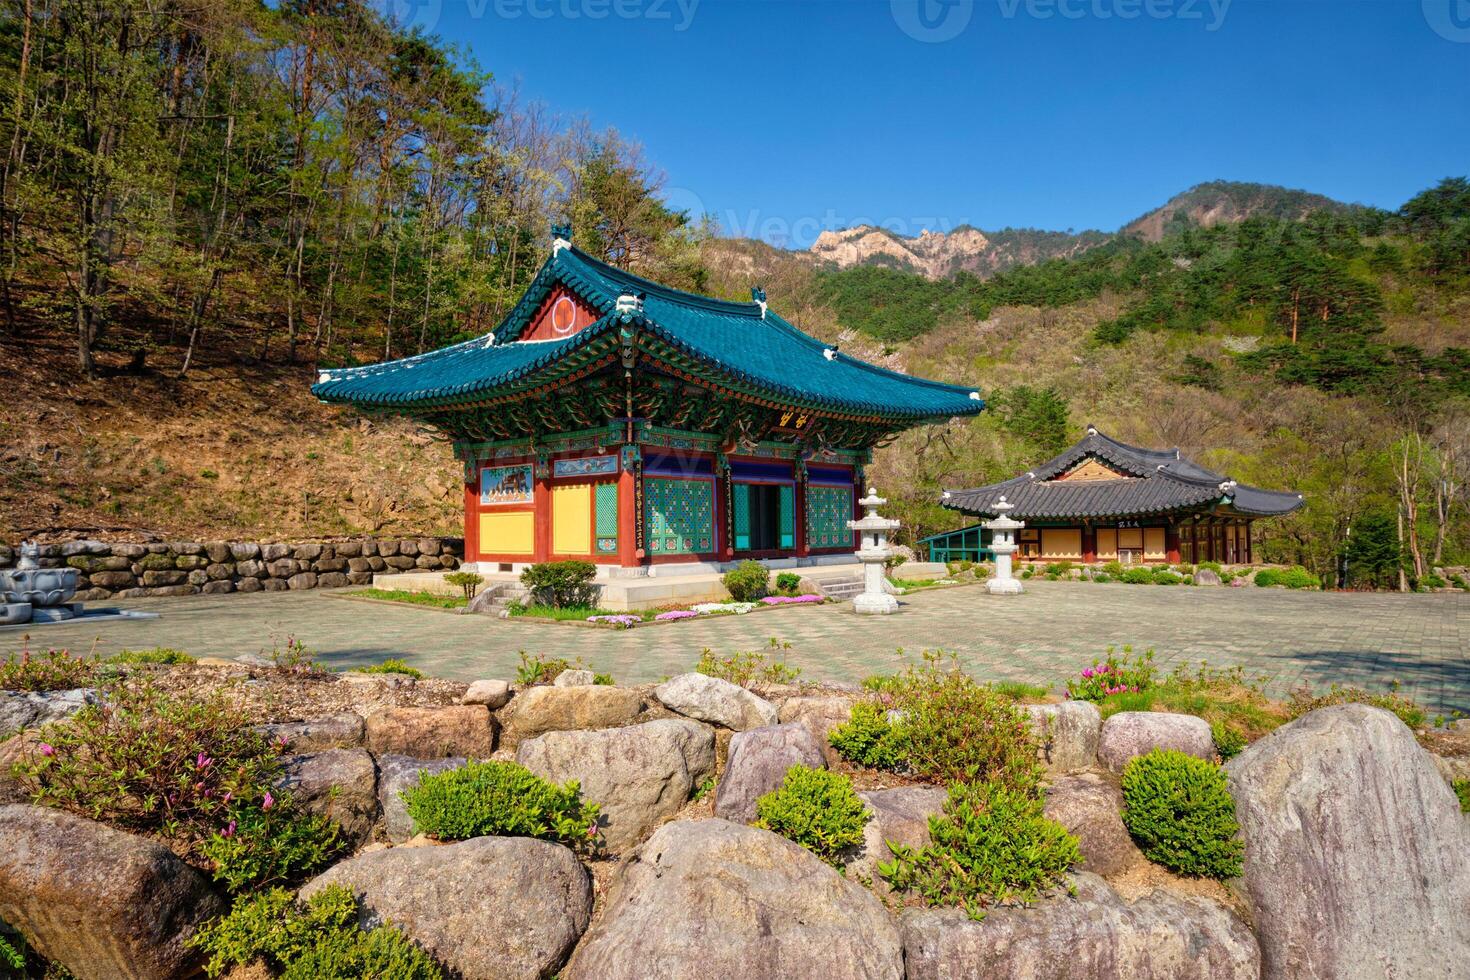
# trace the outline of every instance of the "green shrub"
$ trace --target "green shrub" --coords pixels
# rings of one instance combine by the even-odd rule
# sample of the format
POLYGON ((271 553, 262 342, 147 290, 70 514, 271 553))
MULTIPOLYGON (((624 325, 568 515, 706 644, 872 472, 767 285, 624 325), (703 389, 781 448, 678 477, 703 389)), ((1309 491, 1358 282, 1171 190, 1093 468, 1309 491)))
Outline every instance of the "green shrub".
POLYGON ((468 601, 474 598, 479 586, 483 583, 484 577, 476 573, 467 571, 456 571, 445 574, 444 579, 447 584, 460 588, 463 594, 464 599, 468 601))
POLYGON ((1069 698, 1097 703, 1112 695, 1143 692, 1153 685, 1156 669, 1153 663, 1154 653, 1152 649, 1130 659, 1133 649, 1130 645, 1124 645, 1122 658, 1118 657, 1114 647, 1108 646, 1105 659, 1100 661, 1095 659, 1090 667, 1083 669, 1079 678, 1069 681, 1067 689, 1069 698))
POLYGON ((1118 580, 1126 584, 1153 584, 1155 580, 1152 569, 1145 566, 1132 566, 1126 568, 1117 576, 1118 580))
POLYGON ((1114 579, 1120 578, 1125 571, 1125 567, 1118 560, 1110 560, 1101 567, 1102 572, 1114 579))
POLYGON ((1225 879, 1241 875, 1243 844, 1234 838, 1238 830, 1233 801, 1227 790, 1225 772, 1216 764, 1173 750, 1156 749, 1129 762, 1122 774, 1125 824, 1146 857, 1180 874, 1225 879))
POLYGON ((1198 563, 1197 568, 1201 570, 1209 569, 1217 574, 1222 574, 1224 570, 1220 562, 1214 561, 1203 561, 1198 563))
POLYGON ((1239 754, 1248 744, 1245 737, 1232 726, 1222 721, 1211 722, 1212 737, 1216 750, 1222 759, 1228 760, 1239 754))
POLYGON ((570 560, 538 563, 523 570, 520 577, 521 581, 530 591, 535 602, 560 608, 592 606, 597 598, 599 590, 595 583, 596 568, 593 562, 570 560))
POLYGON ((776 585, 778 593, 789 596, 795 595, 800 587, 801 581, 800 575, 790 572, 780 572, 776 578, 776 585))
POLYGON ((1320 586, 1319 578, 1298 565, 1287 569, 1263 568, 1256 572, 1254 580, 1256 586, 1261 587, 1283 586, 1289 589, 1314 589, 1320 586))
POLYGON ((23 951, 24 947, 24 939, 19 937, 16 940, 22 943, 22 948, 18 949, 5 936, 0 936, 0 965, 13 972, 9 975, 23 977, 26 964, 26 959, 23 951))
POLYGON ((994 783, 957 783, 950 786, 943 814, 929 818, 931 843, 917 850, 890 841, 895 860, 878 865, 879 874, 896 889, 915 892, 928 905, 962 906, 973 919, 982 918, 984 906, 1003 901, 1033 901, 1043 890, 1060 883, 1065 872, 1081 859, 1077 840, 1059 824, 1043 816, 1043 800, 1035 793, 1019 792, 994 783))
POLYGON ((723 575, 722 582, 734 600, 738 602, 757 602, 768 594, 769 573, 765 567, 754 561, 743 561, 723 575))
POLYGON ((19 655, 8 657, 0 666, 0 690, 15 690, 39 692, 74 689, 91 685, 96 675, 96 660, 72 656, 67 650, 48 649, 45 653, 35 654, 24 648, 19 655))
POLYGON ((279 772, 282 747, 254 728, 251 719, 217 693, 202 701, 172 696, 150 680, 133 686, 112 688, 100 704, 86 706, 68 721, 47 726, 41 733, 40 751, 14 768, 32 794, 32 802, 59 807, 127 829, 159 833, 191 847, 228 823, 230 808, 261 804, 279 772))
POLYGON ((422 777, 418 785, 401 794, 417 829, 433 838, 444 840, 465 840, 487 835, 532 837, 564 843, 584 851, 592 849, 596 841, 598 806, 582 801, 576 780, 559 787, 537 776, 524 767, 512 762, 472 762, 460 768, 422 777))
POLYGON ((795 683, 801 672, 801 668, 788 666, 774 655, 789 650, 792 646, 773 637, 768 640, 767 650, 762 652, 751 651, 735 653, 725 657, 718 657, 708 648, 703 649, 694 670, 699 673, 729 681, 743 687, 759 684, 781 685, 795 683))
POLYGON ((278 646, 274 647, 270 656, 273 664, 278 670, 291 674, 309 675, 326 673, 326 669, 315 661, 314 653, 301 641, 293 636, 288 636, 284 649, 278 646))
POLYGON ((1310 690, 1304 687, 1293 692, 1287 707, 1290 717, 1294 719, 1319 708, 1348 703, 1361 703, 1391 711, 1410 728, 1422 728, 1428 717, 1424 709, 1412 700, 1394 692, 1375 694, 1359 688, 1333 685, 1325 695, 1314 696, 1310 690))
POLYGON ((835 726, 829 730, 828 739, 833 748, 845 759, 862 767, 886 770, 899 769, 904 761, 901 738, 887 719, 885 710, 874 702, 863 701, 854 704, 849 722, 835 726))
POLYGON ((1418 586, 1421 590, 1433 590, 1442 589, 1447 586, 1446 580, 1438 575, 1431 572, 1426 574, 1423 578, 1419 579, 1418 586))
POLYGON ((517 668, 517 682, 522 686, 529 686, 552 683, 562 672, 575 668, 573 662, 561 657, 548 657, 540 652, 533 657, 522 650, 519 654, 519 664, 517 668))
POLYGON ((1175 585, 1179 584, 1183 581, 1183 577, 1167 568, 1161 567, 1153 570, 1152 575, 1152 580, 1154 584, 1163 585, 1175 585))
POLYGON ((846 848, 858 846, 863 840, 863 829, 869 817, 866 807, 857 796, 848 777, 827 770, 795 765, 787 770, 781 787, 758 798, 756 827, 772 831, 811 851, 829 865, 840 867, 839 853, 846 848))
POLYGON ((132 665, 145 665, 149 664, 170 665, 192 664, 196 659, 183 651, 162 647, 140 650, 123 650, 104 661, 109 664, 132 665))
POLYGON ((1096 572, 1092 577, 1092 581, 1099 583, 1107 583, 1113 580, 1111 576, 1105 572, 1096 572))
POLYGON ((388 923, 366 931, 358 928, 359 909, 350 889, 336 884, 327 886, 303 904, 284 889, 276 889, 237 902, 229 913, 199 928, 186 943, 207 955, 206 972, 212 978, 260 959, 282 977, 292 980, 353 980, 366 977, 375 980, 438 980, 443 974, 433 960, 388 923))
POLYGON ((421 671, 407 664, 402 659, 389 659, 377 664, 356 669, 357 673, 374 674, 390 674, 403 675, 417 679, 424 677, 421 671))
POLYGON ((1470 779, 1453 780, 1452 787, 1459 801, 1462 812, 1470 813, 1470 779))
POLYGON ((213 877, 233 893, 296 880, 323 866, 345 848, 337 825, 324 817, 293 812, 283 801, 273 801, 267 809, 257 805, 231 806, 225 827, 215 832, 202 846, 202 854, 213 864, 213 877))
POLYGON ((1034 792, 1040 776, 1036 742, 1028 716, 1007 696, 976 682, 961 670, 957 659, 935 652, 925 652, 922 666, 911 665, 895 682, 891 692, 879 696, 892 698, 892 706, 903 712, 896 734, 908 770, 918 777, 936 783, 995 781, 1013 789, 1034 792))

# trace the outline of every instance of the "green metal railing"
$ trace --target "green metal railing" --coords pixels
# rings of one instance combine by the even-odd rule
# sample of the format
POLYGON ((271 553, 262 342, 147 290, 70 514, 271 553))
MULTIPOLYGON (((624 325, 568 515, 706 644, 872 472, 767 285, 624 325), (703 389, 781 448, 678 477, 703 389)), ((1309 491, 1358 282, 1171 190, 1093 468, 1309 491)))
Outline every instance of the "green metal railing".
POLYGON ((918 542, 927 547, 929 561, 938 562, 963 561, 985 561, 994 559, 989 547, 990 534, 980 523, 971 526, 925 537, 918 542))

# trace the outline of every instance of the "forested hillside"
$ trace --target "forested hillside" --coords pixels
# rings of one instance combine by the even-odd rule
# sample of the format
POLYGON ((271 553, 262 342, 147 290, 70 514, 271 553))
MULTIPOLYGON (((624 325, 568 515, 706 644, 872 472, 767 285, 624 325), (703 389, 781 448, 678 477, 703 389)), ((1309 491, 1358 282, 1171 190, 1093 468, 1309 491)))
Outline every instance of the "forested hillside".
MULTIPOLYGON (((1006 478, 1075 439, 1089 420, 1128 442, 1179 446, 1241 480, 1306 492, 1307 510, 1264 528, 1263 554, 1328 574, 1345 552, 1360 583, 1393 586, 1470 557, 1465 476, 1470 440, 1470 185, 1449 179, 1389 213, 1262 185, 1203 184, 1069 258, 935 280, 886 267, 831 268, 757 242, 723 239, 660 202, 661 175, 627 139, 520 99, 460 51, 393 26, 361 0, 0 0, 0 383, 0 538, 71 531, 173 535, 313 534, 367 530, 451 531, 459 524, 459 470, 445 445, 401 423, 321 407, 307 393, 316 368, 403 356, 483 333, 495 325, 544 258, 549 224, 569 221, 582 248, 676 286, 744 299, 761 282, 783 316, 859 357, 983 389, 993 409, 974 421, 912 432, 880 451, 871 478, 897 505, 911 539, 961 522, 935 503, 939 489, 1006 478)), ((1010 251, 1039 248, 1061 233, 1004 232, 1010 251)))

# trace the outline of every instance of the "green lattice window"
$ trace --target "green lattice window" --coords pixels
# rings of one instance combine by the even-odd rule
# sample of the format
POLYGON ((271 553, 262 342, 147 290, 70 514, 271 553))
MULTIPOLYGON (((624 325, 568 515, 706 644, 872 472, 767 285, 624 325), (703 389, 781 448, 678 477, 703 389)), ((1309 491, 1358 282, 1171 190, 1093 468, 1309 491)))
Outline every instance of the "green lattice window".
POLYGON ((734 496, 734 546, 736 550, 749 550, 751 546, 751 523, 750 486, 746 484, 735 484, 733 488, 734 496))
POLYGON ((785 549, 795 548, 794 486, 781 486, 779 496, 779 511, 778 516, 779 538, 779 547, 785 549))
POLYGON ((713 487, 709 481, 646 478, 644 482, 645 520, 647 548, 650 554, 685 554, 706 553, 714 550, 713 487))
POLYGON ((852 519, 852 488, 846 487, 809 486, 807 490, 807 508, 806 513, 807 547, 815 549, 850 547, 853 539, 852 531, 847 528, 847 522, 852 519))
POLYGON ((594 526, 596 550, 598 554, 616 554, 618 549, 618 488, 617 483, 597 483, 594 488, 594 526))

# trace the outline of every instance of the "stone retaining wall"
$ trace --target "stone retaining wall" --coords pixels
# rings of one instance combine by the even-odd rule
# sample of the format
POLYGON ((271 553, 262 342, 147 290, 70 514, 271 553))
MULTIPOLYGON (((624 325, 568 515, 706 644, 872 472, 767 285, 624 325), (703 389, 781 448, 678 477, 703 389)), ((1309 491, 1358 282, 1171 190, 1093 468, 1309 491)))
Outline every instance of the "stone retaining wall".
MULTIPOLYGON (((400 538, 394 537, 293 542, 167 542, 140 544, 86 540, 42 545, 40 563, 44 567, 74 567, 80 571, 76 600, 93 601, 115 598, 294 590, 371 584, 374 573, 457 569, 463 554, 462 538, 400 538)), ((0 545, 0 569, 15 565, 18 547, 0 545)))

